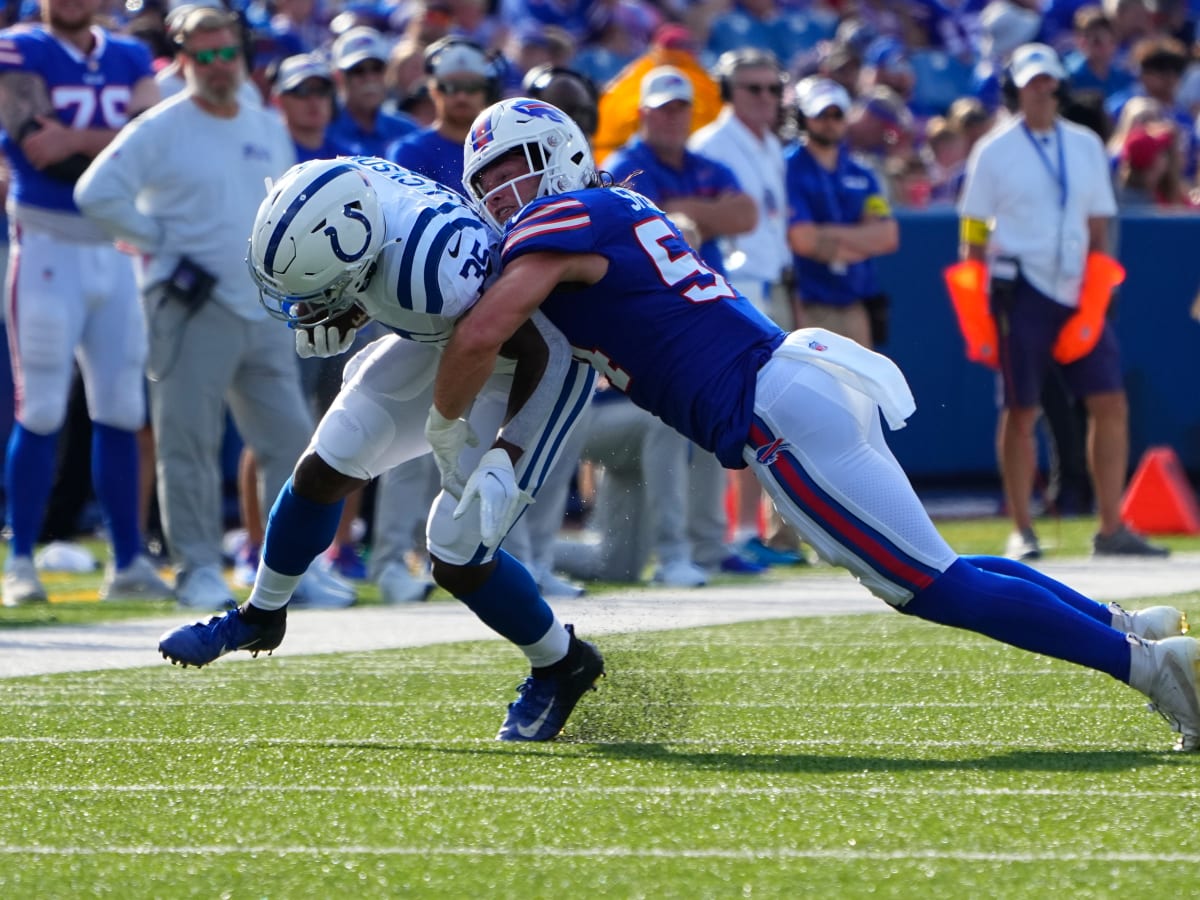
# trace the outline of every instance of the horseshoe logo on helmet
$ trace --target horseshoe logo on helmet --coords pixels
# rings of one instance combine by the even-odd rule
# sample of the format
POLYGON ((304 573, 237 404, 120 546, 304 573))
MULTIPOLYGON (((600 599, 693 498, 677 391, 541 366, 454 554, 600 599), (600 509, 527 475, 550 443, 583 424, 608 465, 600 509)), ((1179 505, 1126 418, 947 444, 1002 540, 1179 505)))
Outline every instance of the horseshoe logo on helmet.
POLYGON ((357 251, 350 253, 345 252, 340 243, 337 229, 331 225, 326 227, 323 233, 329 238, 332 251, 337 258, 343 262, 355 262, 363 257, 370 245, 373 233, 369 219, 355 203, 348 203, 343 206, 343 217, 357 221, 362 225, 365 233, 363 244, 357 251))

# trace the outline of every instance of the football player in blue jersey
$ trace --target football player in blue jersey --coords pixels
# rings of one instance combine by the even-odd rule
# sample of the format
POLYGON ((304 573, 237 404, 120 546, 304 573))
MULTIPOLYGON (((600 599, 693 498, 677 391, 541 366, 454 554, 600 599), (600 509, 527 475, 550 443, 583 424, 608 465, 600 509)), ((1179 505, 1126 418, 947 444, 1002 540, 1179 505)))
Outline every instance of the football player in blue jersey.
POLYGON ((503 343, 532 313, 542 312, 613 385, 733 468, 751 467, 786 520, 827 561, 846 567, 871 591, 903 613, 980 633, 1011 645, 1103 671, 1146 694, 1179 734, 1177 749, 1200 750, 1200 642, 1181 635, 1187 625, 1180 611, 1164 606, 1133 612, 1093 601, 1021 563, 996 557, 960 557, 941 537, 886 444, 880 414, 896 429, 916 409, 905 379, 891 360, 821 328, 782 333, 691 249, 663 213, 645 198, 622 187, 602 186, 583 136, 567 117, 543 102, 520 98, 493 105, 476 122, 465 149, 465 185, 485 218, 503 231, 500 276, 457 327, 440 360, 427 430, 443 447, 437 459, 448 482, 457 482, 452 442, 443 440, 483 384, 503 343))
MULTIPOLYGON (((284 637, 287 604, 303 574, 334 536, 345 496, 384 471, 431 451, 421 429, 429 408, 438 356, 456 320, 472 307, 492 269, 492 235, 459 194, 381 158, 353 157, 309 162, 291 169, 263 201, 252 232, 249 263, 269 312, 295 328, 300 356, 337 354, 351 347, 356 327, 371 317, 395 332, 368 345, 347 364, 343 386, 271 510, 255 585, 246 604, 219 617, 164 634, 158 649, 171 661, 200 667, 233 650, 272 651, 284 637)), ((498 735, 500 740, 548 740, 558 734, 578 699, 604 671, 600 653, 559 622, 522 565, 498 545, 539 488, 591 394, 595 376, 586 364, 575 362, 562 335, 538 315, 505 348, 518 361, 500 360, 463 428, 482 434, 500 434, 493 448, 467 448, 464 463, 478 474, 440 493, 428 520, 428 542, 436 579, 490 627, 523 649, 533 668, 498 735), (521 358, 545 363, 548 379, 523 369, 521 358)), ((452 430, 453 445, 468 435, 452 430)))
POLYGON ((102 507, 112 543, 112 557, 101 590, 101 598, 167 598, 172 593, 143 553, 138 514, 139 467, 136 434, 146 421, 143 376, 147 339, 131 258, 119 252, 99 227, 82 216, 72 198, 73 185, 91 160, 130 118, 159 100, 148 53, 141 41, 108 32, 93 23, 101 0, 43 0, 43 22, 0 32, 0 143, 11 171, 10 206, 12 245, 6 304, 16 398, 16 423, 10 436, 5 472, 7 517, 12 533, 3 582, 3 605, 14 606, 47 599, 31 558, 53 480, 58 436, 64 420, 74 362, 79 360, 92 424, 92 484, 102 507))

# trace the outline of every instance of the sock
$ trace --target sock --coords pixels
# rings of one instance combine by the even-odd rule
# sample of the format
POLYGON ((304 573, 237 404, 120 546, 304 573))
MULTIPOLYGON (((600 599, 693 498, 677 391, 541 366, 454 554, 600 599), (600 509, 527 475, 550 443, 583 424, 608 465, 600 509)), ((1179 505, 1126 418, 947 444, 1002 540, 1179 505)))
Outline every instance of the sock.
POLYGON ((1000 557, 988 556, 968 556, 963 558, 979 569, 1022 579, 1038 585, 1050 591, 1057 599, 1090 616, 1105 625, 1112 625, 1112 612, 1108 605, 1091 599, 1032 567, 1018 561, 1000 557))
POLYGON ((7 498, 7 520, 12 531, 11 556, 31 556, 34 544, 40 531, 53 480, 57 457, 58 431, 45 435, 35 434, 17 422, 13 427, 8 444, 5 471, 5 487, 7 498))
POLYGON ((571 644, 570 635, 555 615, 550 626, 542 638, 533 644, 519 647, 525 654, 531 665, 533 675, 537 677, 546 677, 573 663, 579 655, 578 645, 571 644))
POLYGON ((135 432, 93 422, 92 435, 92 475, 93 487, 102 510, 111 537, 115 568, 121 570, 129 566, 142 548, 141 534, 138 521, 139 476, 138 453, 135 432))
POLYGON ((294 491, 293 481, 290 477, 277 497, 268 517, 261 559, 271 570, 284 575, 304 575, 311 563, 333 542, 344 501, 327 504, 318 503, 299 496, 294 491))
POLYGON ((1103 671, 1120 681, 1128 683, 1130 668, 1130 649, 1124 634, 1071 606, 1034 581, 984 570, 961 557, 942 575, 900 608, 901 612, 942 624, 974 631, 1016 647, 1103 671))
POLYGON ((474 592, 458 597, 484 624, 529 654, 532 650, 539 658, 539 665, 548 664, 540 661, 548 648, 542 646, 547 634, 556 623, 553 612, 542 597, 532 576, 524 566, 508 553, 500 549, 496 554, 497 565, 488 580, 474 592))
POLYGON ((286 606, 303 577, 303 573, 295 575, 283 574, 272 569, 264 562, 259 562, 254 585, 248 599, 249 604, 260 610, 278 610, 286 606))

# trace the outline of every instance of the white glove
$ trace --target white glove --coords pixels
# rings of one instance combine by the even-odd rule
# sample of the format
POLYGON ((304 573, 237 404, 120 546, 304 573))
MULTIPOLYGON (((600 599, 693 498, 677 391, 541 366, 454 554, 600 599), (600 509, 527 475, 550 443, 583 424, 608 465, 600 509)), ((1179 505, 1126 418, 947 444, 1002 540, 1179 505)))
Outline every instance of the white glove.
POLYGON ((311 327, 296 327, 296 352, 300 358, 307 359, 313 357, 326 358, 342 354, 351 347, 357 333, 357 328, 351 328, 339 340, 340 328, 332 325, 319 325, 311 327))
POLYGON ((432 449, 441 477, 442 487, 454 497, 461 498, 464 485, 464 479, 458 468, 458 459, 465 446, 478 446, 478 438, 469 423, 464 419, 447 419, 435 407, 431 406, 425 428, 425 435, 432 449))
POLYGON ((458 519, 465 515, 474 500, 478 499, 482 542, 489 548, 497 547, 526 506, 533 502, 533 497, 520 489, 516 483, 514 470, 508 453, 495 447, 484 455, 463 489, 460 501, 453 514, 454 519, 458 519))

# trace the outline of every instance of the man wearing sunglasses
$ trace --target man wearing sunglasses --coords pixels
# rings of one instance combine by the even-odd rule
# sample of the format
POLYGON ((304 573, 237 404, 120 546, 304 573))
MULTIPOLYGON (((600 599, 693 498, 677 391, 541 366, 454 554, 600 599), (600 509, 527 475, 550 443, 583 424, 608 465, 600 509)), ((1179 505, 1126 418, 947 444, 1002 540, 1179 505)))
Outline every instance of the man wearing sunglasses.
POLYGON ((273 80, 272 94, 293 142, 298 162, 349 155, 349 151, 328 135, 333 115, 335 91, 332 70, 322 56, 314 53, 290 56, 281 62, 273 80))
POLYGON ((844 143, 851 100, 844 87, 828 79, 818 77, 801 84, 797 97, 802 128, 802 139, 787 154, 786 171, 789 212, 788 238, 795 264, 797 325, 824 327, 870 348, 886 339, 886 306, 871 259, 898 249, 899 231, 875 173, 855 160, 844 143))
POLYGON ((10 278, 5 299, 14 378, 16 423, 10 437, 5 475, 7 518, 12 534, 2 587, 5 607, 47 600, 32 559, 33 545, 40 531, 54 475, 58 437, 65 418, 75 359, 80 361, 93 427, 91 448, 95 487, 112 540, 113 561, 101 591, 102 598, 164 598, 171 593, 144 555, 138 521, 138 453, 135 433, 146 424, 142 369, 147 351, 132 262, 113 248, 105 233, 82 217, 72 198, 73 184, 90 161, 131 117, 151 106, 159 99, 148 54, 139 42, 114 35, 93 24, 100 0, 43 0, 43 23, 5 31, 0 37, 0 123, 11 182, 8 203, 14 226, 10 278))
POLYGON ((358 26, 348 30, 338 37, 332 47, 332 60, 338 95, 338 109, 330 128, 331 138, 354 154, 381 157, 393 142, 416 131, 418 124, 407 116, 388 113, 383 108, 387 95, 385 72, 391 49, 388 41, 378 30, 365 26, 358 26))
POLYGON ((187 91, 153 108, 126 127, 85 172, 75 190, 76 203, 112 237, 133 246, 143 257, 143 299, 149 336, 150 401, 158 464, 158 495, 168 546, 179 571, 176 596, 183 605, 203 609, 222 608, 232 597, 222 571, 219 451, 227 404, 242 437, 258 458, 260 500, 276 496, 312 433, 313 423, 301 391, 293 341, 265 315, 244 261, 247 239, 268 179, 278 179, 294 162, 295 152, 286 130, 274 112, 238 101, 246 70, 237 18, 227 11, 199 7, 186 15, 178 32, 187 91))

